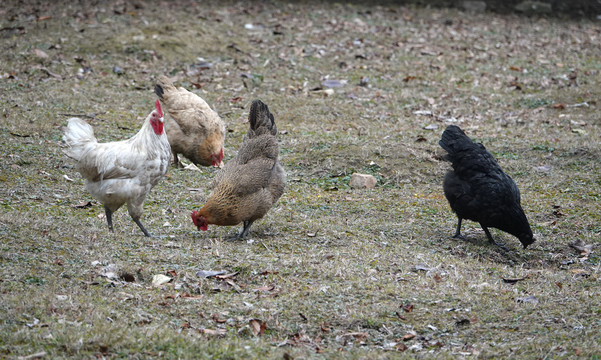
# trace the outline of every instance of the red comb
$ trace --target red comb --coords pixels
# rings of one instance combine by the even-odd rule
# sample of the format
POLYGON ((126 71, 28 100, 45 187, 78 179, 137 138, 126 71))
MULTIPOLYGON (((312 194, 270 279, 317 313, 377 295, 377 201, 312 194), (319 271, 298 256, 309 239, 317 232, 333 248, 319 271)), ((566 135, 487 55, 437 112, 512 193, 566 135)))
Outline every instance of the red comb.
POLYGON ((158 112, 160 117, 163 117, 163 114, 161 106, 159 100, 157 99, 155 104, 155 108, 157 112, 158 112))

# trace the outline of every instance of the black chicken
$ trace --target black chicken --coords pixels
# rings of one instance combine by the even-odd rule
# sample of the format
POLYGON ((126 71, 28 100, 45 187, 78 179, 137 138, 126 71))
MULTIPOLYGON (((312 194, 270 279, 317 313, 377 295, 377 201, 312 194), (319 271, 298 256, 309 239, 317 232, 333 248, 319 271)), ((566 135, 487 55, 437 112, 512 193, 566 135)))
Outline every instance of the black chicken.
POLYGON ((481 226, 492 244, 496 244, 487 227, 493 227, 511 234, 517 237, 525 248, 534 242, 533 234, 524 212, 520 204, 520 192, 514 181, 506 174, 502 170, 491 154, 482 144, 474 143, 458 126, 450 125, 443 133, 439 145, 448 152, 446 159, 452 163, 452 169, 446 174, 443 185, 445 196, 449 202, 451 209, 458 215, 458 222, 456 231, 453 237, 464 238, 460 233, 462 220, 467 219, 478 222, 481 226))

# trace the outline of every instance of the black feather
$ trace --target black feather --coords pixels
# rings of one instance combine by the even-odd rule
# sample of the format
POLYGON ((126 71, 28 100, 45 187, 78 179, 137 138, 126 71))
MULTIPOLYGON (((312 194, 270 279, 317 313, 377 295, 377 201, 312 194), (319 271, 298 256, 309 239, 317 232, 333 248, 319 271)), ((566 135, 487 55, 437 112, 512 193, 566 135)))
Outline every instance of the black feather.
POLYGON ((487 228, 491 226, 516 236, 525 248, 535 241, 530 226, 520 203, 520 192, 514 181, 506 174, 502 170, 492 155, 482 144, 474 143, 458 126, 450 125, 443 133, 439 145, 448 153, 446 157, 452 164, 452 168, 445 177, 443 185, 445 195, 452 209, 458 215, 458 224, 455 236, 460 237, 460 230, 462 218, 478 222, 486 232, 489 241, 494 242, 487 228))
POLYGON ((252 133, 256 136, 266 133, 270 133, 275 136, 277 133, 277 128, 275 124, 274 116, 269 112, 268 106, 259 100, 254 100, 251 105, 251 108, 249 114, 249 120, 250 126, 249 137, 252 133))
POLYGON ((154 90, 155 94, 162 100, 163 100, 164 90, 159 84, 155 85, 154 90))

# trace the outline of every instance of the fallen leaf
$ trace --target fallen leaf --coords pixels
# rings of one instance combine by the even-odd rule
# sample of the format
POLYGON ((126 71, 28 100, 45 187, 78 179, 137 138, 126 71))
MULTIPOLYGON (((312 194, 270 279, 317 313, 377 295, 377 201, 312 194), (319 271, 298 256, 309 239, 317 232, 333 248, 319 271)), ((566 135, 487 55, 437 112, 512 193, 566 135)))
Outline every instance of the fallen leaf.
POLYGON ((325 322, 320 325, 320 327, 321 331, 325 333, 329 333, 331 329, 330 328, 330 324, 327 322, 325 322))
POLYGON ((40 58, 47 58, 50 56, 47 53, 37 48, 33 50, 36 56, 40 58))
POLYGON ((40 352, 25 356, 19 356, 18 359, 21 360, 25 360, 40 359, 46 357, 47 353, 45 351, 41 351, 43 352, 40 352))
POLYGON ((262 286, 256 289, 255 292, 267 292, 271 291, 275 289, 275 286, 271 285, 273 286, 262 286))
POLYGON ((226 271, 208 271, 200 270, 196 272, 196 276, 201 277, 207 278, 216 276, 226 274, 226 271))
POLYGON ((553 108, 560 110, 562 110, 566 108, 566 105, 562 103, 555 103, 554 105, 553 103, 553 108))
POLYGON ((261 321, 261 320, 256 319, 252 319, 249 321, 249 325, 254 336, 263 336, 265 332, 266 328, 266 323, 261 321))
POLYGON ((580 252, 580 256, 588 256, 592 251, 593 246, 592 244, 586 245, 582 239, 578 239, 572 243, 569 244, 569 246, 575 249, 580 252))
POLYGON ((536 304, 538 303, 538 299, 534 296, 529 296, 525 297, 518 298, 515 300, 519 303, 529 303, 536 304))
POLYGON ((171 270, 167 271, 167 273, 168 274, 173 277, 177 277, 177 272, 174 270, 171 270))
POLYGON ((408 313, 413 311, 414 307, 414 305, 410 304, 404 304, 403 306, 402 304, 402 309, 406 312, 408 313))
POLYGON ((83 208, 92 207, 93 205, 91 201, 83 201, 77 204, 71 204, 70 207, 75 208, 83 208))
POLYGON ((414 334, 408 333, 410 334, 406 334, 401 337, 401 338, 403 341, 407 341, 412 339, 416 337, 416 334, 414 334))
POLYGON ((156 274, 158 275, 154 275, 152 279, 152 285, 156 287, 158 287, 170 282, 172 279, 172 278, 162 274, 156 274))
POLYGON ((215 275, 216 278, 221 279, 229 279, 239 274, 239 272, 232 272, 234 273, 224 274, 219 274, 215 275))
POLYGON ((339 88, 344 86, 347 82, 346 80, 325 80, 321 82, 321 84, 322 86, 328 88, 339 88))
POLYGON ((199 329, 199 331, 200 333, 212 336, 222 336, 226 334, 227 332, 227 330, 218 328, 219 329, 199 329))
POLYGON ((214 313, 212 317, 213 321, 217 323, 224 323, 228 320, 221 319, 220 320, 219 315, 220 314, 214 313))

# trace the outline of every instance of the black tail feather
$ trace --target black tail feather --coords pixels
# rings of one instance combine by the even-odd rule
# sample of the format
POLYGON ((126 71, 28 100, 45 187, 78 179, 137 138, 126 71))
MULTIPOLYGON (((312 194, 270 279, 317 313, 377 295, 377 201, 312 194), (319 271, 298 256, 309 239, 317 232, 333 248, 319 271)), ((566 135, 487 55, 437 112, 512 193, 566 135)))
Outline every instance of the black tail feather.
POLYGON ((157 96, 162 100, 163 100, 164 90, 161 85, 156 84, 154 88, 154 91, 157 96))
POLYGON ((274 116, 269 112, 268 106, 259 100, 254 100, 251 106, 249 114, 249 121, 251 130, 259 134, 266 131, 260 131, 262 127, 273 135, 277 135, 277 128, 275 124, 274 116))

